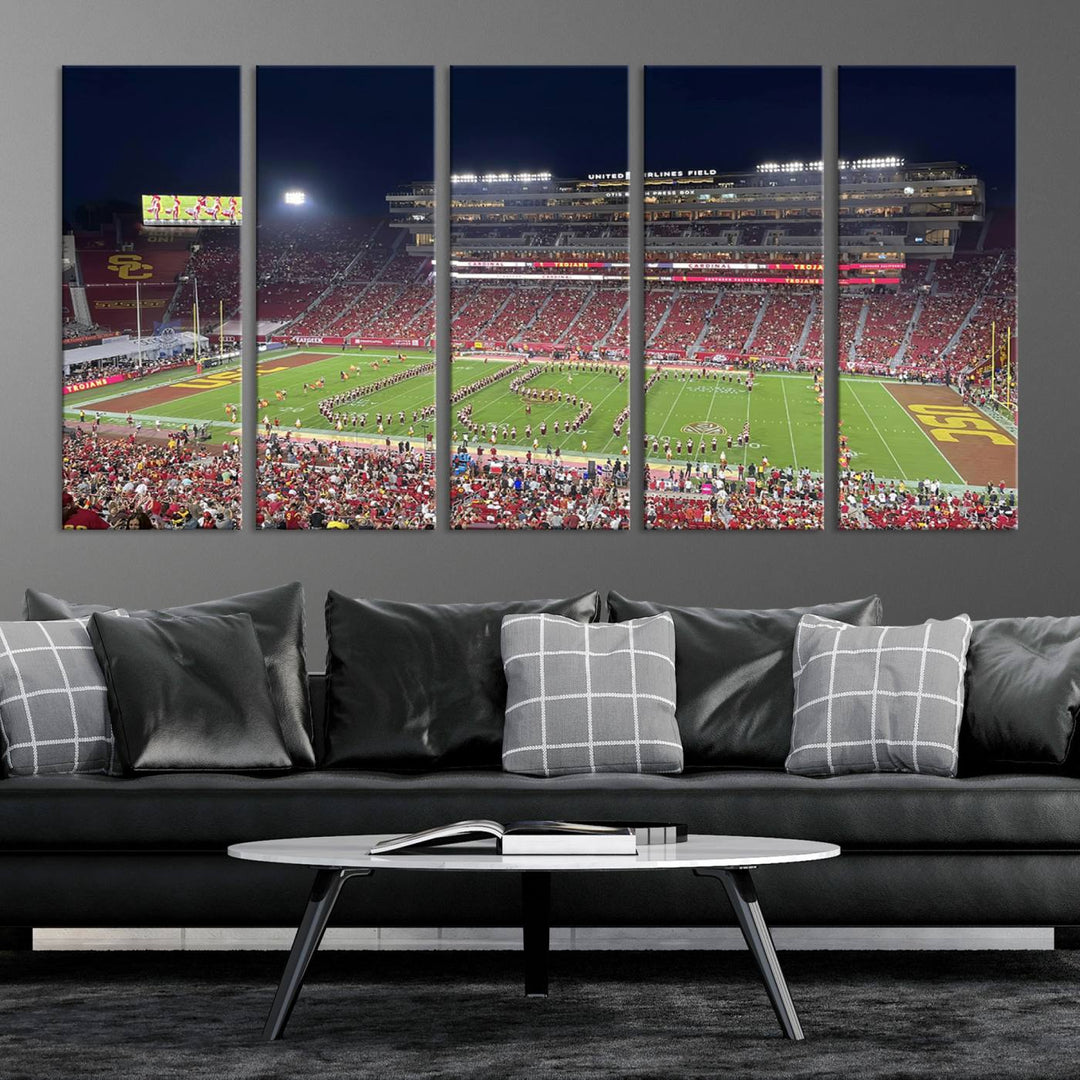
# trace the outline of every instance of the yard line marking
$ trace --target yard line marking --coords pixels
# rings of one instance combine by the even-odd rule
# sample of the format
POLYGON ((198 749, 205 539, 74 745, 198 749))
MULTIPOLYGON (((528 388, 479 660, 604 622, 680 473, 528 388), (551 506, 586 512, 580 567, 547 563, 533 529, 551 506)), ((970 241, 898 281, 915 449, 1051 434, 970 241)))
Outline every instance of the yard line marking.
POLYGON ((799 467, 797 453, 795 445, 794 435, 788 403, 785 383, 781 381, 781 387, 787 421, 787 425, 793 456, 794 469, 798 471, 799 467))
POLYGON ((661 437, 666 428, 672 414, 675 410, 685 390, 687 383, 684 379, 681 383, 679 391, 661 425, 657 430, 657 438, 661 437))
POLYGON ((905 477, 905 471, 896 457, 891 448, 859 396, 853 385, 850 386, 851 393, 860 407, 891 458, 896 466, 898 477, 905 477))
MULTIPOLYGON (((746 424, 749 425, 751 412, 751 393, 747 391, 746 396, 747 400, 746 417, 746 424)), ((747 439, 744 444, 743 464, 744 468, 747 465, 747 461, 749 450, 750 439, 747 439)))
MULTIPOLYGON (((947 469, 954 479, 951 481, 947 480, 944 482, 965 485, 966 482, 941 450, 933 441, 927 433, 908 413, 901 403, 890 393, 884 381, 876 381, 877 385, 885 392, 889 400, 904 418, 905 424, 914 426, 925 438, 943 460, 947 469)), ((901 474, 897 479, 908 479, 901 474)), ((899 380, 890 380, 898 384, 899 380)))

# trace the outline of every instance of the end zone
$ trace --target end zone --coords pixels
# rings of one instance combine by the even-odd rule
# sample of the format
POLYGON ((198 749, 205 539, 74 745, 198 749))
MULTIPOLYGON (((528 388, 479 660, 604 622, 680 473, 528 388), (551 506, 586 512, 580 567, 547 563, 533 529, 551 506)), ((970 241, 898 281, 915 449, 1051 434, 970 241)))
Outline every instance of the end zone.
POLYGON ((1015 489, 1017 485, 1017 444, 1015 438, 982 411, 967 403, 953 390, 944 386, 898 383, 883 383, 885 387, 919 429, 957 472, 966 484, 977 486, 1004 484, 1006 488, 1015 489))

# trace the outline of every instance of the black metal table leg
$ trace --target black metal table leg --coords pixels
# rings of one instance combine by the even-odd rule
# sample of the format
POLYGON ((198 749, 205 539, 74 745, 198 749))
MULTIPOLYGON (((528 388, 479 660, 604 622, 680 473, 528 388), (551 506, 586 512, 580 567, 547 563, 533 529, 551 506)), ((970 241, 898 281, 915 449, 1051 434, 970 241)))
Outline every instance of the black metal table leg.
POLYGON ((550 902, 551 872, 527 871, 522 874, 523 939, 525 974, 525 996, 548 996, 548 959, 550 928, 550 902))
POLYGON ((772 1005, 785 1035, 791 1040, 802 1040, 804 1035, 782 972, 769 930, 761 910, 749 869, 695 869, 695 875, 716 878, 722 883, 736 916, 745 941, 755 959, 772 1005))
POLYGON ((279 985, 263 1030, 263 1041, 273 1041, 281 1038, 302 987, 309 964, 321 941, 334 906, 343 885, 350 877, 371 875, 371 870, 353 871, 321 868, 317 873, 303 918, 297 932, 279 985))

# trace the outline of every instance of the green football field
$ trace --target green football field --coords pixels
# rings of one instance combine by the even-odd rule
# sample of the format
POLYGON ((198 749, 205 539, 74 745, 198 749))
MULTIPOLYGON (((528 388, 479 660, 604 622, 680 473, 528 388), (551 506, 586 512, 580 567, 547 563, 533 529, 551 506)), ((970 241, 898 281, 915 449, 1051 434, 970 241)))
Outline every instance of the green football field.
MULTIPOLYGON (((822 421, 811 378, 806 375, 758 375, 752 394, 738 384, 697 378, 694 371, 683 377, 671 368, 668 376, 651 387, 646 397, 646 431, 659 439, 670 436, 673 453, 679 440, 683 442, 683 455, 674 455, 673 461, 686 462, 685 445, 687 438, 694 439, 694 458, 708 462, 718 461, 722 451, 731 465, 767 457, 772 464, 822 470, 822 421), (751 443, 741 449, 726 450, 726 434, 739 435, 750 411, 751 443), (713 434, 718 437, 716 453, 710 449, 713 434)), ((564 401, 555 403, 531 402, 531 414, 525 414, 525 402, 507 389, 511 379, 502 380, 462 401, 454 410, 453 429, 460 429, 455 413, 467 402, 473 403, 472 419, 480 424, 517 425, 519 445, 525 445, 524 426, 530 422, 542 449, 559 447, 566 455, 581 454, 583 438, 588 444, 588 456, 617 456, 630 438, 625 424, 621 437, 613 434, 614 419, 628 404, 629 384, 608 373, 558 372, 557 367, 529 381, 528 388, 552 387, 564 390, 564 401), (594 409, 587 426, 575 433, 554 435, 552 423, 572 421, 580 408, 565 400, 568 392, 593 403, 594 409), (541 420, 549 424, 546 437, 539 434, 541 420)), ((492 373, 495 361, 459 360, 454 362, 453 385, 455 389, 492 373)), ((667 464, 662 455, 648 455, 654 465, 667 464)))
MULTIPOLYGON (((325 433, 333 429, 317 410, 319 400, 373 382, 434 359, 431 353, 418 350, 400 350, 407 359, 399 363, 396 351, 342 350, 317 347, 262 352, 259 358, 258 396, 269 404, 259 409, 260 428, 264 417, 279 421, 280 429, 300 430, 307 433, 325 433), (321 377, 326 379, 325 389, 304 391, 304 384, 313 384, 321 377), (316 355, 320 358, 295 366, 295 357, 316 355), (286 399, 278 402, 276 392, 284 391, 286 399), (342 370, 348 373, 348 381, 340 379, 342 370)), ((241 402, 238 364, 205 370, 202 376, 187 375, 178 381, 174 371, 134 382, 89 390, 64 396, 64 412, 67 419, 77 419, 80 407, 90 415, 99 409, 107 416, 123 416, 127 408, 120 395, 139 394, 156 386, 172 385, 194 391, 174 400, 155 405, 131 404, 132 416, 149 426, 158 418, 165 427, 208 421, 223 430, 237 427, 225 417, 225 404, 241 402), (222 384, 210 389, 198 389, 208 382, 222 384)), ((341 407, 341 412, 369 412, 369 423, 363 434, 376 435, 374 414, 394 412, 393 422, 384 426, 386 435, 407 437, 412 411, 432 403, 435 392, 434 375, 420 375, 341 407), (398 412, 406 411, 405 424, 398 423, 398 412)), ((414 425, 417 436, 435 428, 431 420, 414 425)))
MULTIPOLYGON (((655 383, 646 395, 646 432, 658 438, 669 436, 674 453, 679 439, 685 444, 687 438, 693 438, 696 458, 712 462, 724 451, 729 466, 759 462, 765 456, 771 465, 822 472, 823 419, 811 376, 804 374, 763 374, 755 376, 753 392, 747 391, 743 374, 728 373, 733 381, 699 379, 693 371, 681 379, 674 369, 666 369, 668 376, 655 383), (750 425, 750 443, 727 450, 727 434, 737 439, 747 421, 750 425), (711 450, 713 433, 718 435, 716 455, 711 450), (707 443, 704 455, 699 449, 703 436, 707 443)), ((651 453, 651 445, 648 456, 651 462, 666 464, 666 460, 651 453)), ((681 459, 675 452, 673 462, 681 459)))
MULTIPOLYGON (((539 441, 541 451, 558 448, 564 453, 582 455, 582 441, 587 442, 589 456, 617 456, 628 437, 624 425, 622 438, 612 434, 615 417, 626 408, 629 400, 629 382, 606 372, 558 371, 558 365, 554 365, 526 384, 528 389, 542 390, 552 388, 563 391, 564 399, 560 402, 529 401, 531 412, 526 414, 526 403, 521 396, 508 390, 513 377, 507 377, 459 402, 452 410, 451 429, 458 433, 459 442, 465 440, 466 434, 457 421, 457 412, 467 404, 473 405, 471 420, 485 426, 493 423, 516 426, 518 435, 506 445, 532 446, 524 433, 525 426, 531 423, 534 438, 539 441), (591 402, 594 408, 587 424, 576 432, 568 433, 563 428, 579 414, 582 400, 591 402), (546 437, 539 434, 540 423, 548 424, 546 437), (574 394, 580 403, 576 406, 568 400, 574 394), (553 433, 556 419, 560 426, 560 434, 553 433)), ((454 391, 508 366, 504 362, 456 358, 452 367, 452 386, 454 391)))
MULTIPOLYGON (((693 438, 696 459, 712 462, 724 451, 730 466, 767 456, 771 464, 822 471, 822 410, 809 375, 774 373, 758 374, 752 393, 736 382, 696 378, 696 370, 682 374, 672 368, 646 394, 645 431, 652 436, 683 442, 684 452, 672 460, 686 461, 685 440, 693 438), (726 435, 738 436, 748 419, 752 430, 749 445, 727 451, 726 435), (717 436, 717 453, 710 451, 713 434, 717 436)), ((561 388, 563 402, 532 402, 530 415, 520 395, 509 392, 510 378, 502 379, 453 407, 450 428, 463 438, 455 413, 467 402, 473 405, 473 421, 518 427, 517 447, 530 445, 523 432, 529 422, 544 451, 550 446, 572 456, 582 454, 582 439, 588 443, 588 457, 616 456, 631 439, 627 424, 621 436, 613 435, 613 421, 628 403, 629 382, 606 372, 561 371, 555 364, 527 384, 532 389, 561 388), (556 418, 562 430, 580 409, 566 400, 571 393, 595 405, 588 424, 578 432, 553 434, 556 418), (547 436, 538 435, 541 421, 548 423, 547 436)), ((433 360, 431 352, 403 349, 404 362, 398 361, 396 351, 346 350, 314 346, 260 353, 258 395, 270 403, 258 412, 288 430, 324 435, 332 428, 317 410, 318 400, 433 360), (302 390, 322 376, 327 381, 324 390, 302 390), (319 357, 294 367, 300 355, 319 357), (277 401, 276 391, 286 392, 286 400, 277 401)), ((840 414, 855 468, 871 468, 882 478, 935 478, 945 483, 962 483, 960 476, 879 380, 845 375, 840 379, 840 414)), ((80 408, 122 419, 130 406, 117 399, 162 387, 189 388, 189 393, 158 405, 133 404, 131 413, 149 427, 159 418, 163 427, 210 422, 220 431, 237 429, 225 414, 225 404, 240 402, 239 367, 208 368, 201 378, 170 372, 129 383, 88 390, 64 397, 64 415, 77 420, 80 408)), ((384 413, 384 434, 393 438, 419 438, 435 430, 433 421, 412 422, 412 412, 432 403, 435 391, 434 375, 422 375, 364 396, 340 410, 368 414, 367 428, 347 431, 376 437, 375 413, 384 413)), ((511 361, 461 357, 453 362, 452 379, 455 389, 494 373, 511 361)), ((666 460, 649 452, 649 461, 661 467, 666 460)), ((499 432, 499 449, 510 449, 499 432)))
POLYGON ((842 376, 840 382, 840 417, 843 435, 847 438, 853 469, 872 469, 878 478, 914 481, 926 478, 949 484, 962 484, 962 478, 881 381, 863 376, 842 376))

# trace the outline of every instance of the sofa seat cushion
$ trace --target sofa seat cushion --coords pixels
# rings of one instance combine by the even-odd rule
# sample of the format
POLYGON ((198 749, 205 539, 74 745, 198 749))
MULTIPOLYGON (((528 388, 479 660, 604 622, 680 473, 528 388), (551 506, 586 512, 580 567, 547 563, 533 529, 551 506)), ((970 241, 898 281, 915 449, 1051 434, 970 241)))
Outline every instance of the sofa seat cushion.
POLYGON ((510 775, 497 771, 459 771, 409 775, 335 770, 267 777, 220 774, 165 774, 123 779, 98 775, 4 779, 0 783, 0 849, 91 849, 218 850, 233 842, 281 837, 333 834, 406 832, 466 818, 506 820, 545 818, 623 819, 630 817, 688 823, 692 831, 790 837, 835 842, 848 849, 999 848, 1080 850, 1080 779, 1032 774, 996 774, 962 779, 896 774, 850 775, 821 780, 768 771, 699 771, 676 777, 630 774, 586 774, 549 778, 510 775))

